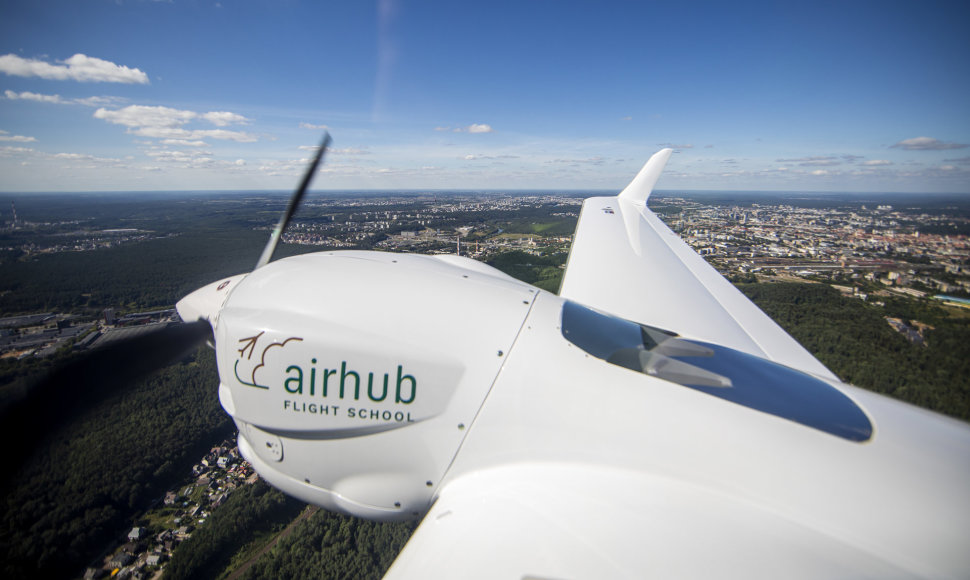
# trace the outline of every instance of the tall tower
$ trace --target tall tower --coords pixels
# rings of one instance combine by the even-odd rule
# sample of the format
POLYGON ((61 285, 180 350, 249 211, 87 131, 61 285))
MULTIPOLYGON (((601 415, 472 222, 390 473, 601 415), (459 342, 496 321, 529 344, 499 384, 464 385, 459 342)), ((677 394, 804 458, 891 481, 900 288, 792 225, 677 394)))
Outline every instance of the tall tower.
POLYGON ((11 204, 12 216, 12 228, 16 229, 17 221, 17 216, 16 211, 15 204, 12 200, 11 204))

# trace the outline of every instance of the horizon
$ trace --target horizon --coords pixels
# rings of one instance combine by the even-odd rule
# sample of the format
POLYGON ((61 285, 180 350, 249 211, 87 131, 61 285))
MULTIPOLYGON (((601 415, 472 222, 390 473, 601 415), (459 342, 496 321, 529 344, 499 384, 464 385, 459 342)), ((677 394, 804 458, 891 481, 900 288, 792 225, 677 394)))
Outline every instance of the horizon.
MULTIPOLYGON (((305 201, 312 201, 315 196, 332 196, 341 197, 357 195, 368 197, 380 196, 461 195, 497 196, 508 195, 561 195, 569 197, 608 197, 617 195, 621 190, 582 188, 573 189, 563 188, 538 188, 500 189, 496 188, 466 189, 451 188, 439 189, 424 188, 404 189, 311 189, 307 191, 305 201)), ((951 199, 970 203, 970 192, 896 192, 838 191, 723 189, 654 189, 650 195, 649 200, 663 197, 733 195, 757 197, 769 197, 816 196, 828 198, 848 195, 847 201, 856 201, 859 196, 882 197, 910 197, 914 199, 951 199)), ((21 198, 57 196, 102 196, 106 197, 123 196, 163 196, 182 197, 194 195, 213 196, 262 195, 276 197, 290 197, 293 193, 293 189, 183 189, 179 190, 95 190, 73 191, 0 191, 0 203, 5 195, 10 198, 21 198)))
POLYGON ((9 0, 0 19, 0 190, 26 192, 228 190, 286 190, 294 186, 326 129, 335 141, 318 176, 333 190, 477 190, 622 190, 650 155, 665 146, 675 150, 657 188, 693 190, 970 193, 970 34, 970 4, 952 0, 915 4, 898 0, 818 4, 782 4, 761 0, 730 4, 705 1, 688 5, 534 0, 526 3, 507 0, 480 5, 443 1, 379 0, 355 2, 222 3, 216 0, 90 2, 9 0))

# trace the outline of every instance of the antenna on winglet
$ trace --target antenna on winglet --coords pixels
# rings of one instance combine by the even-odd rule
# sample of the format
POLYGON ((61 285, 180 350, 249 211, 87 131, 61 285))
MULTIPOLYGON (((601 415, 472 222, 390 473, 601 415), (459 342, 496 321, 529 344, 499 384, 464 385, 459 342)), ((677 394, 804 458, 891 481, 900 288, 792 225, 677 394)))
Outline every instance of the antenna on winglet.
POLYGON ((656 153, 648 160, 640 171, 627 187, 618 195, 619 198, 638 203, 645 204, 673 151, 671 148, 665 148, 656 153))
POLYGON ((280 238, 299 205, 315 173, 317 167, 331 140, 328 131, 324 136, 314 158, 303 177, 299 186, 290 200, 287 208, 274 230, 256 265, 254 270, 266 265, 271 259, 280 238))

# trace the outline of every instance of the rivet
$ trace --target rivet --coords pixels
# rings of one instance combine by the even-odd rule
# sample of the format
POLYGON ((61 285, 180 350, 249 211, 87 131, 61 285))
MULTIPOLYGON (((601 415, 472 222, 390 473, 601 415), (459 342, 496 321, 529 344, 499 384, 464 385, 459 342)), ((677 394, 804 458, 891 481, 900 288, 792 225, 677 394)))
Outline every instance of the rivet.
POLYGON ((504 352, 501 350, 500 349, 497 353, 498 356, 501 357, 503 356, 504 352))
POLYGON ((459 431, 460 430, 463 430, 465 427, 466 426, 462 423, 461 422, 458 426, 459 431))
POLYGON ((305 480, 304 478, 305 483, 309 484, 311 483, 310 480, 305 478, 305 480))
POLYGON ((400 508, 401 506, 400 502, 395 502, 394 506, 397 508, 400 508))
POLYGON ((432 482, 433 481, 427 481, 426 484, 426 486, 431 487, 433 485, 432 482))

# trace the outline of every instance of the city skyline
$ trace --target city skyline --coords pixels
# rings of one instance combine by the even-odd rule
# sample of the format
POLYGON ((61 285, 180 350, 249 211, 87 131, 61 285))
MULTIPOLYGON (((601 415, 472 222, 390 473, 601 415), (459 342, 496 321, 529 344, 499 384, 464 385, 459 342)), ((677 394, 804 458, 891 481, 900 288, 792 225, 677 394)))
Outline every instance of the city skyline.
POLYGON ((725 190, 970 193, 970 61, 970 39, 963 32, 970 21, 970 8, 959 2, 862 2, 816 5, 751 2, 728 6, 704 2, 683 6, 566 2, 491 3, 486 6, 382 0, 371 3, 149 1, 32 3, 16 0, 0 8, 0 191, 276 190, 292 189, 325 128, 333 134, 334 147, 314 184, 314 189, 620 189, 653 151, 671 146, 676 152, 658 186, 660 190, 725 190))

